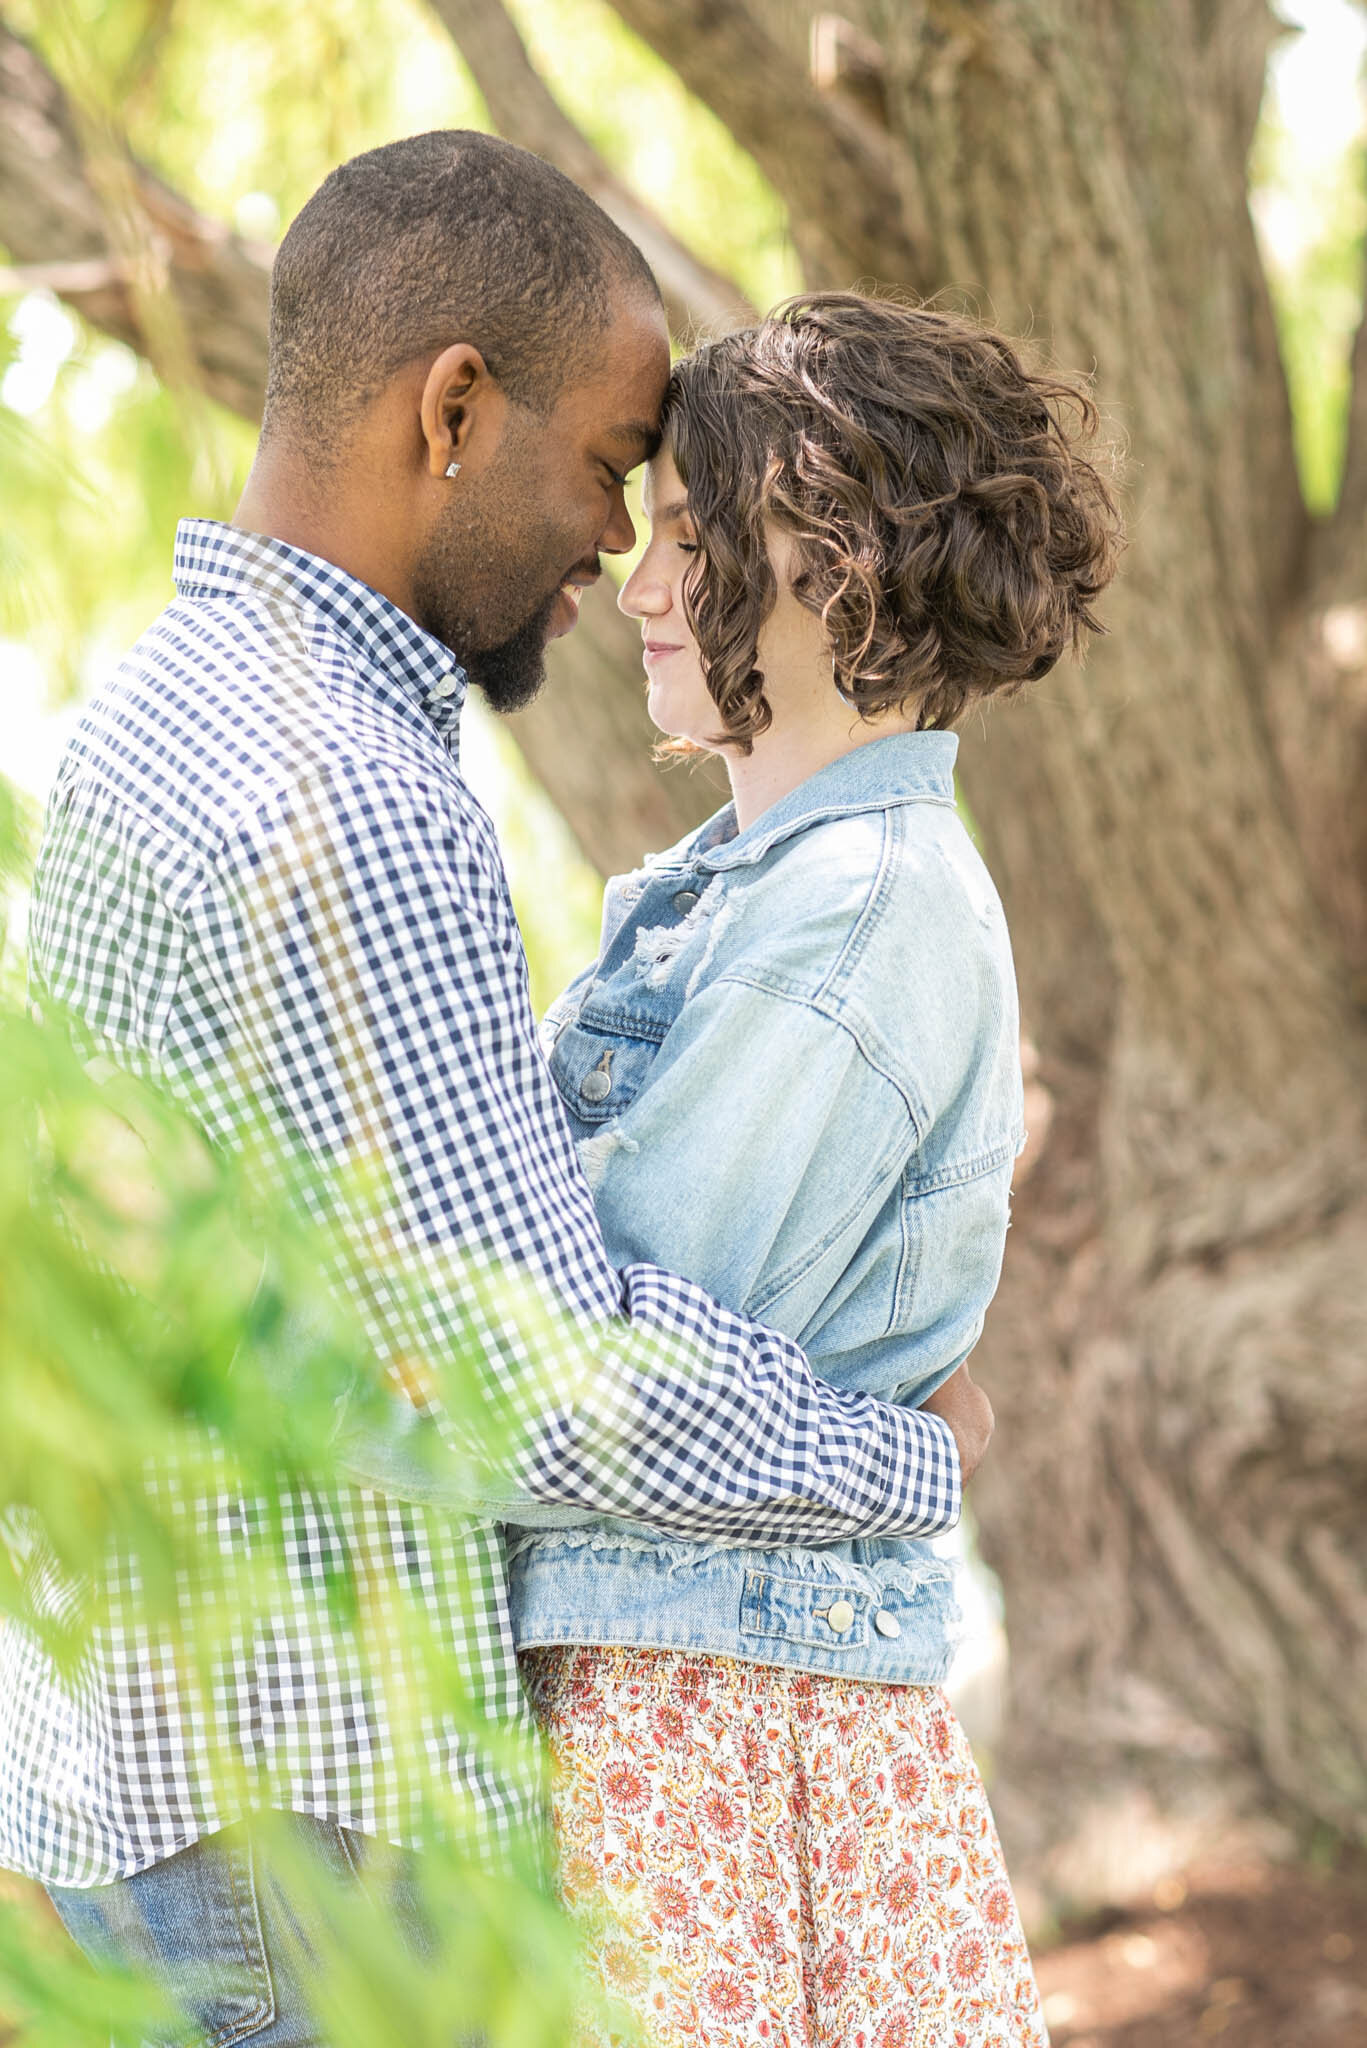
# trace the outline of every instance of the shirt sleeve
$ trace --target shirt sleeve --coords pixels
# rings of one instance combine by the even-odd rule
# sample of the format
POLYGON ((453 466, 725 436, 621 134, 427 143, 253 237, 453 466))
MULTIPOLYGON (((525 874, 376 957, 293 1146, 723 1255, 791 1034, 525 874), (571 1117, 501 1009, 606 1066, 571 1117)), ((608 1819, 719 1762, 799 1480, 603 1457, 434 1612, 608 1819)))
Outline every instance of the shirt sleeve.
POLYGON ((641 1261, 619 1274, 610 1263, 551 1079, 536 1047, 521 946, 499 864, 448 797, 348 760, 327 766, 238 833, 196 909, 231 1014, 236 1113, 292 1176, 332 1242, 332 1271, 395 1385, 437 1421, 453 1454, 474 1474, 497 1443, 501 1461, 531 1501, 641 1520, 684 1535, 796 1544, 874 1533, 930 1533, 952 1525, 961 1505, 957 1450, 944 1422, 820 1383, 795 1344, 721 1306, 698 1286, 641 1261))

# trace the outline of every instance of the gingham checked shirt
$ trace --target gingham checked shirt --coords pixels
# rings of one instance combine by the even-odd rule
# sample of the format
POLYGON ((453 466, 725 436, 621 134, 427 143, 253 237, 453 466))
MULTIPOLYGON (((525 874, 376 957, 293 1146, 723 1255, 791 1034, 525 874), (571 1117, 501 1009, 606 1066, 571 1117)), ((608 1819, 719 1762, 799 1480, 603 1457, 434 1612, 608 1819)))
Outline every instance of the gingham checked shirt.
MULTIPOLYGON (((779 1543, 947 1528, 959 1513, 958 1458, 942 1421, 825 1387, 790 1343, 722 1308, 691 1283, 648 1266, 610 1267, 555 1091, 537 1048, 521 944, 492 827, 460 776, 456 739, 465 680, 449 652, 389 602, 331 564, 269 539, 198 520, 179 530, 175 598, 89 709, 63 760, 49 810, 30 916, 34 1000, 63 1006, 102 1056, 168 1083, 220 1146, 265 1136, 334 1186, 343 1250, 335 1277, 381 1363, 411 1387, 411 1366, 477 1340, 483 1400, 516 1432, 515 1481, 536 1501, 628 1516, 689 1535, 779 1543), (546 1305, 542 1336, 485 1276, 512 1270, 546 1305)), ((83 1887, 137 1872, 260 1803, 317 1815, 399 1843, 415 1841, 423 1771, 459 1794, 489 1855, 534 1814, 536 1781, 507 1740, 528 1729, 507 1616, 500 1528, 357 1486, 282 1500, 289 1596, 243 1629, 208 1701, 181 1681, 180 1659, 138 1619, 136 1573, 111 1561, 112 1604, 73 1674, 57 1672, 32 1632, 16 1620, 0 1640, 0 1858, 45 1881, 83 1887), (413 1606, 463 1672, 470 1705, 461 1728, 411 1695, 412 1670, 376 1667, 329 1608, 326 1579, 342 1561, 413 1606)), ((228 1488, 192 1508, 239 1555, 279 1524, 228 1488)), ((432 1376, 424 1397, 456 1454, 470 1427, 441 1409, 432 1376)), ((194 1632, 195 1587, 185 1587, 180 1629, 194 1632)), ((39 1532, 27 1568, 44 1585, 39 1532)))

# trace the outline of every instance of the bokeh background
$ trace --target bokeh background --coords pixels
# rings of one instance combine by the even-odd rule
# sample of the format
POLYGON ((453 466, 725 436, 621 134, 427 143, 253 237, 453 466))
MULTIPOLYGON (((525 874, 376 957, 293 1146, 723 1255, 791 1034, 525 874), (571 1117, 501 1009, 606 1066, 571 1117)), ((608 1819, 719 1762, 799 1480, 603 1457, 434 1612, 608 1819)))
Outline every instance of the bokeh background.
MULTIPOLYGON (((1097 384, 1132 532, 1101 652, 964 736, 964 797, 1012 914, 1030 1042, 1032 1124, 1003 1291, 981 1353, 1002 1425, 977 1495, 976 1602, 957 1677, 1034 1927, 1057 2041, 1122 2048, 1227 2036, 1251 2047, 1367 2041, 1367 1593, 1363 1115, 1367 998, 1367 388, 1363 309, 1365 10, 1339 0, 854 0, 842 16, 786 0, 345 0, 0 0, 0 760, 24 845, 79 703, 166 598, 173 528, 185 513, 229 517, 252 451, 271 244, 330 167, 361 148, 433 126, 486 126, 553 157, 641 236, 665 284, 678 346, 808 284, 877 284, 965 304, 1097 384)), ((715 771, 654 767, 632 645, 607 603, 589 604, 539 707, 503 724, 472 710, 465 767, 498 822, 540 1003, 592 953, 602 874, 675 835, 719 800, 715 771)), ((22 978, 23 857, 10 872, 3 977, 12 1000, 22 978)))

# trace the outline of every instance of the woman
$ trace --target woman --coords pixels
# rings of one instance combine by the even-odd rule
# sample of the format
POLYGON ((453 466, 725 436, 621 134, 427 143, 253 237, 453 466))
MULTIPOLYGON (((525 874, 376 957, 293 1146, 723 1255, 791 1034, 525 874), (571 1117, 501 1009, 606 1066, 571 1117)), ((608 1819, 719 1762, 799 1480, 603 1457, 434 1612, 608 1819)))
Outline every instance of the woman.
MULTIPOLYGON (((953 806, 954 726, 981 700, 1044 674, 1087 629, 1116 554, 1115 511, 1096 470, 1075 451, 1064 419, 1095 427, 1087 399, 1024 368, 1007 342, 946 314, 843 294, 815 294, 678 365, 645 491, 652 536, 619 601, 642 624, 651 716, 677 744, 722 755, 734 802, 679 846, 608 886, 600 957, 551 1010, 545 1042, 616 1262, 654 1258, 801 1341, 823 1377, 910 1404, 925 1400, 970 1354, 999 1275, 1013 1161, 1023 1141, 1016 1002, 1008 941, 997 897, 953 806)), ((634 1526, 599 1524, 515 1537, 514 1611, 528 1679, 553 1748, 560 1883, 607 1987, 636 2006, 654 2043, 1030 2048, 1046 2040, 1032 1973, 981 1781, 942 1690, 954 1613, 948 1569, 925 1544, 870 1539, 811 1552, 761 1552, 659 1539, 634 1526)))

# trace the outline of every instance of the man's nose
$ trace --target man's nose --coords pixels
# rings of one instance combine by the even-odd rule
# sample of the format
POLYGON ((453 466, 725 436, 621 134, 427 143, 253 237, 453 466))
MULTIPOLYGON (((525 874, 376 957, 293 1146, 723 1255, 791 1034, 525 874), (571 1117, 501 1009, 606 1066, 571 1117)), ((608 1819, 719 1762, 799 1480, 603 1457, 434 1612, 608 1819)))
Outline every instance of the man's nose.
POLYGON ((599 551, 616 554, 628 553, 634 547, 636 539, 635 529, 621 485, 614 490, 609 517, 599 544, 599 551))

